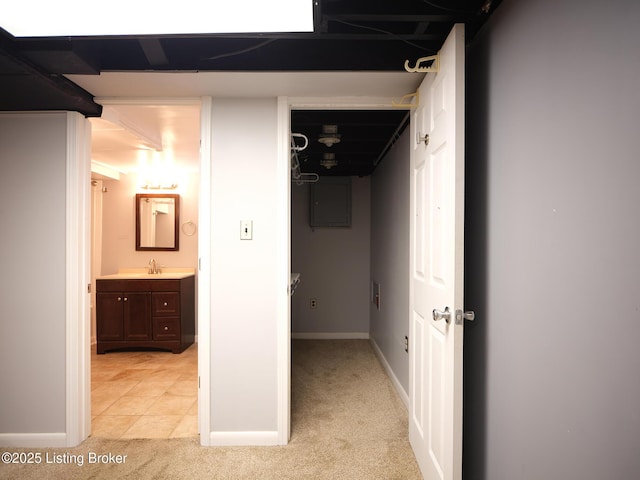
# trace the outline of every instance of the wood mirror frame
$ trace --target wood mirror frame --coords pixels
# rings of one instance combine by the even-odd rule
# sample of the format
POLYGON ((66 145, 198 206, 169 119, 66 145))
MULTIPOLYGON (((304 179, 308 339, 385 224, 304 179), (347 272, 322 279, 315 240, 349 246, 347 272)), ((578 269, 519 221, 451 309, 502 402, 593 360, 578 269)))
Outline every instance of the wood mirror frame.
POLYGON ((135 194, 136 225, 136 251, 179 251, 179 246, 179 194, 135 194))

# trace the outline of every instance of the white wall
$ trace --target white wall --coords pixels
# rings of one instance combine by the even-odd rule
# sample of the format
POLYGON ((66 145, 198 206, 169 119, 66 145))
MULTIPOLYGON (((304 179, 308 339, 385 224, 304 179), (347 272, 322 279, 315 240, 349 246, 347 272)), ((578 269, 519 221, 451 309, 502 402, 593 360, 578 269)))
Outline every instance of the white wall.
POLYGON ((376 169, 372 177, 371 198, 371 279, 380 285, 381 300, 379 311, 374 304, 370 302, 370 335, 382 353, 404 391, 409 392, 409 365, 408 354, 404 348, 404 338, 409 335, 409 180, 409 131, 408 127, 376 169))
POLYGON ((640 369, 640 281, 639 149, 640 101, 640 28, 640 3, 635 0, 599 2, 575 0, 505 0, 468 51, 468 64, 466 297, 468 308, 476 310, 476 321, 465 326, 465 421, 464 478, 486 480, 546 479, 617 480, 636 478, 640 469, 640 383, 637 376, 640 369))
MULTIPOLYGON (((102 242, 102 271, 97 273, 103 275, 115 273, 121 268, 140 268, 148 266, 149 260, 154 257, 159 265, 169 267, 184 267, 197 268, 198 256, 197 234, 190 236, 185 235, 180 227, 179 234, 179 251, 135 251, 135 193, 148 193, 139 188, 136 173, 126 175, 121 175, 120 180, 104 180, 103 184, 107 189, 107 193, 102 193, 103 207, 102 242)), ((185 172, 181 176, 178 188, 169 192, 180 194, 180 226, 190 220, 197 224, 198 216, 198 174, 185 172)))
POLYGON ((369 321, 370 183, 370 177, 352 177, 352 226, 348 228, 310 228, 309 223, 309 185, 291 186, 291 255, 292 271, 301 273, 301 282, 291 299, 292 333, 305 336, 323 334, 331 336, 343 337, 353 334, 362 337, 368 337, 369 321), (317 299, 317 309, 309 308, 311 298, 317 299))
POLYGON ((277 353, 278 299, 286 293, 286 285, 278 285, 278 261, 286 262, 285 258, 279 259, 278 231, 279 187, 277 175, 278 158, 277 99, 214 99, 212 107, 211 218, 212 225, 211 240, 211 419, 213 443, 238 443, 242 439, 236 434, 250 435, 253 442, 275 442, 277 429, 277 353), (251 220, 253 224, 253 240, 240 240, 240 220, 251 220))
POLYGON ((26 114, 0 114, 0 223, 2 227, 0 258, 3 272, 0 302, 3 306, 0 325, 0 435, 20 434, 65 434, 65 329, 66 261, 65 257, 66 229, 65 211, 67 114, 63 113, 26 114))

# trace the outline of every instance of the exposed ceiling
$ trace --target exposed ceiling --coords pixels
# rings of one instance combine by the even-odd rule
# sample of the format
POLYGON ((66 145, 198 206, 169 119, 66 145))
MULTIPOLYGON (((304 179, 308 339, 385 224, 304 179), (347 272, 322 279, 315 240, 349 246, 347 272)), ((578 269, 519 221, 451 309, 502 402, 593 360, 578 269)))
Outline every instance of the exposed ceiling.
MULTIPOLYGON (((405 60, 436 54, 454 23, 464 23, 469 41, 501 1, 496 0, 308 0, 314 3, 314 33, 194 35, 109 37, 15 38, 0 29, 0 111, 59 110, 77 111, 89 117, 100 117, 103 109, 94 96, 117 95, 117 88, 105 87, 110 72, 190 72, 195 73, 250 72, 256 74, 270 72, 375 72, 403 73, 405 60)), ((328 174, 367 175, 403 123, 405 112, 396 109, 361 112, 339 110, 331 112, 309 110, 292 112, 292 131, 310 135, 310 145, 302 156, 302 170, 328 174), (343 141, 331 147, 325 147, 316 140, 323 124, 337 125, 343 141), (323 150, 335 152, 338 165, 330 170, 317 166, 323 150)), ((116 149, 125 150, 127 141, 142 148, 140 139, 124 129, 121 134, 103 121, 94 120, 94 158, 114 158, 116 149)), ((170 109, 178 107, 150 108, 138 113, 131 105, 121 114, 130 119, 139 118, 146 125, 155 124, 158 135, 167 130, 176 131, 175 118, 188 110, 191 119, 197 120, 197 109, 192 108, 171 114, 170 109)), ((179 149, 180 135, 173 145, 179 149)))
MULTIPOLYGON (((291 116, 292 132, 304 134, 309 142, 308 147, 299 153, 300 170, 305 173, 316 173, 323 176, 344 175, 358 175, 363 176, 371 174, 384 154, 397 138, 407 124, 408 114, 406 110, 339 110, 293 110, 291 116), (328 145, 319 141, 325 126, 336 126, 339 143, 328 145), (332 156, 337 165, 327 167, 320 165, 327 154, 332 156)), ((334 135, 325 135, 326 138, 334 135)))

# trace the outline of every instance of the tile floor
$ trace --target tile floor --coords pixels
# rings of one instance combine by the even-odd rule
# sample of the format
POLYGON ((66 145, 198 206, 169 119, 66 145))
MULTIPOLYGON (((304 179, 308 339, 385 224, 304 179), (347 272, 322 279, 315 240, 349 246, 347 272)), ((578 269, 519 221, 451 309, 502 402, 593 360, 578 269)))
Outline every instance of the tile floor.
POLYGON ((92 384, 91 398, 92 416, 92 436, 96 437, 129 439, 134 438, 165 438, 197 436, 197 346, 194 344, 180 354, 156 351, 112 352, 97 356, 94 345, 91 356, 92 384))

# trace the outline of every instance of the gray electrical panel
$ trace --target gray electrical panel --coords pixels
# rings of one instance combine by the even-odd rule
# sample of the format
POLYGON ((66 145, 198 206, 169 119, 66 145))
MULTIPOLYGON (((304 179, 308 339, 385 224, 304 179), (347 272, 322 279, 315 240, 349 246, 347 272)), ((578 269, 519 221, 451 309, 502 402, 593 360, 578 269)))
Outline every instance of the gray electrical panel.
POLYGON ((351 227, 351 177, 321 177, 317 183, 310 184, 310 225, 313 227, 351 227))

